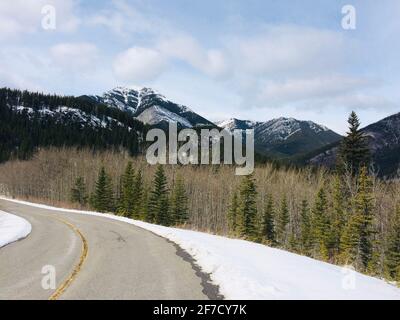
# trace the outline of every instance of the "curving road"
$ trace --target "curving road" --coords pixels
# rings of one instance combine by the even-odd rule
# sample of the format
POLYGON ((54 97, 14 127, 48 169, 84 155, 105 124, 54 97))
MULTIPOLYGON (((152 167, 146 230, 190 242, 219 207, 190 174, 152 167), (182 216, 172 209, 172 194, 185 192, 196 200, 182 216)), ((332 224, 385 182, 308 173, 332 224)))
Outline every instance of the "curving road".
POLYGON ((51 297, 59 299, 158 299, 162 300, 177 299, 204 299, 213 298, 215 288, 207 284, 204 275, 195 270, 190 261, 182 257, 182 253, 175 245, 160 237, 140 228, 121 222, 100 217, 53 211, 0 200, 0 210, 23 217, 32 224, 32 232, 27 238, 11 244, 0 249, 0 299, 47 299, 51 297), (42 282, 44 275, 42 268, 49 265, 54 266, 56 273, 56 289, 43 289, 42 282), (68 282, 64 291, 60 288, 68 282), (87 254, 83 245, 84 241, 87 248, 87 254))

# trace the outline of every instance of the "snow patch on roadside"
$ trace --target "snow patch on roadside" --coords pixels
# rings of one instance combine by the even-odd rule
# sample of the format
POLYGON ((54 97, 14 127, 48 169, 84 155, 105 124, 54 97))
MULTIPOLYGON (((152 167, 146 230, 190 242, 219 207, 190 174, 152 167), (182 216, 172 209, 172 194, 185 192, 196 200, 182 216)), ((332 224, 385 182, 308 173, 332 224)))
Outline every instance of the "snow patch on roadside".
POLYGON ((0 248, 6 245, 19 240, 28 236, 32 229, 31 224, 23 218, 1 211, 0 212, 0 248))
POLYGON ((220 293, 228 299, 317 299, 328 300, 335 299, 370 300, 374 299, 393 300, 400 300, 400 289, 381 280, 358 273, 351 270, 312 259, 285 251, 246 241, 222 237, 194 231, 160 226, 113 215, 86 211, 63 209, 0 197, 2 199, 55 211, 85 214, 108 218, 129 223, 153 232, 174 242, 190 254, 205 273, 209 273, 213 283, 220 287, 220 293))

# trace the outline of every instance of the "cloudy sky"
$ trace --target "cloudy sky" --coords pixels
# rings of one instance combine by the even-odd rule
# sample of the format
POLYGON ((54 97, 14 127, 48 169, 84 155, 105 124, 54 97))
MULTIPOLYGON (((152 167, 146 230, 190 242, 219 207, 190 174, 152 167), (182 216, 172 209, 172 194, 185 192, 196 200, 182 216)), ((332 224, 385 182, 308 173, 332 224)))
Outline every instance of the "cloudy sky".
POLYGON ((99 94, 116 86, 149 86, 159 91, 172 100, 189 106, 197 112, 213 121, 232 117, 262 121, 281 116, 312 120, 325 125, 341 133, 345 132, 347 114, 353 109, 358 112, 364 125, 374 122, 386 116, 400 111, 400 40, 400 0, 349 0, 345 1, 291 0, 100 0, 0 0, 0 86, 64 94, 99 94), (356 30, 342 29, 342 7, 349 4, 356 8, 356 30), (46 14, 49 4, 56 9, 56 29, 42 28, 49 25, 46 14))

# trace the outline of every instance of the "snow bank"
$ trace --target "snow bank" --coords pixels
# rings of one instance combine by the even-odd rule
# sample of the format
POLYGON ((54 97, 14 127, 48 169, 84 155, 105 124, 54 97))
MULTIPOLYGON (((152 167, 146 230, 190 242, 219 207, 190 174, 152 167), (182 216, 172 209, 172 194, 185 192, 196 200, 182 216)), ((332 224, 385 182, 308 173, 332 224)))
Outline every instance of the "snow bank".
POLYGON ((7 212, 0 211, 0 248, 8 244, 16 241, 23 238, 27 237, 30 233, 32 228, 30 223, 24 219, 17 216, 6 213, 7 212))
POLYGON ((183 249, 190 253, 204 272, 211 274, 211 278, 214 283, 220 286, 221 293, 228 299, 358 299, 400 299, 400 289, 381 280, 363 275, 354 271, 277 249, 246 241, 227 238, 194 231, 159 226, 112 215, 83 211, 62 209, 20 201, 9 200, 46 209, 99 216, 126 222, 151 231, 176 243, 183 249))

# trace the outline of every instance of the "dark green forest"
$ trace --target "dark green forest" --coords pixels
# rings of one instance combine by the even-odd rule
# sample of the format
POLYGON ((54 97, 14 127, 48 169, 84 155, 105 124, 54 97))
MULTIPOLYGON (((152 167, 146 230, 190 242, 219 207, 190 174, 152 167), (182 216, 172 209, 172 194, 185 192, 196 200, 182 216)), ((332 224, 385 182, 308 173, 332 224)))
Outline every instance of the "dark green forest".
POLYGON ((140 142, 145 134, 147 127, 124 112, 114 108, 110 108, 84 97, 61 96, 2 88, 0 92, 0 142, 0 163, 13 158, 27 160, 38 148, 51 146, 60 147, 64 146, 89 147, 94 150, 115 149, 127 149, 131 155, 136 155, 142 150, 140 142), (42 110, 56 111, 60 106, 79 110, 86 120, 95 117, 102 121, 102 125, 86 125, 83 121, 76 121, 69 112, 63 113, 57 112, 55 117, 42 110), (12 107, 25 107, 17 112, 12 107))

